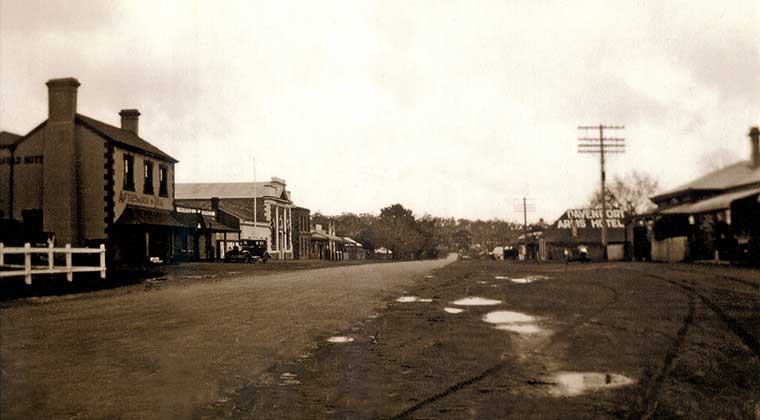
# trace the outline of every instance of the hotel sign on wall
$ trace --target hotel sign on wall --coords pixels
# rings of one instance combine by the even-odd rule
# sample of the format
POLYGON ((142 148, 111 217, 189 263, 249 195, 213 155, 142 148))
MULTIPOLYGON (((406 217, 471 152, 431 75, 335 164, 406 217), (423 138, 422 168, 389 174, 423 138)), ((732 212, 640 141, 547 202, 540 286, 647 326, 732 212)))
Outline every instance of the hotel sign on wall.
POLYGON ((138 194, 133 192, 121 191, 118 198, 119 202, 123 203, 134 204, 151 207, 157 207, 162 206, 162 199, 154 196, 148 195, 144 195, 138 194))
MULTIPOLYGON (((569 209, 557 222, 557 229, 587 228, 602 229, 602 209, 569 209)), ((606 214, 607 228, 618 228, 622 229, 625 227, 623 222, 624 216, 623 210, 617 209, 607 209, 606 214)))
POLYGON ((11 165, 34 164, 43 164, 43 155, 33 155, 31 156, 26 156, 4 157, 0 157, 0 165, 11 165))

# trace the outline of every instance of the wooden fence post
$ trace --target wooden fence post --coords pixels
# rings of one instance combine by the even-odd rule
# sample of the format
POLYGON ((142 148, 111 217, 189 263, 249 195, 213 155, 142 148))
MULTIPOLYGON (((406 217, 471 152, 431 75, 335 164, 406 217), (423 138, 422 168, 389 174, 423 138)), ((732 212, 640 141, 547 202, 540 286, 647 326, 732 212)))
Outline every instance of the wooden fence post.
POLYGON ((100 247, 100 277, 103 279, 107 278, 106 277, 106 249, 105 244, 101 244, 100 247))
POLYGON ((4 245, 1 241, 0 243, 0 266, 4 265, 4 252, 3 254, 4 249, 4 245))
POLYGON ((31 265, 31 244, 27 242, 24 246, 24 260, 25 282, 28 286, 32 284, 31 265))
POLYGON ((51 271, 54 267, 54 247, 52 242, 50 242, 48 246, 48 267, 51 271))
POLYGON ((71 244, 66 244, 65 247, 66 270, 66 276, 68 281, 71 282, 73 281, 72 262, 71 244))

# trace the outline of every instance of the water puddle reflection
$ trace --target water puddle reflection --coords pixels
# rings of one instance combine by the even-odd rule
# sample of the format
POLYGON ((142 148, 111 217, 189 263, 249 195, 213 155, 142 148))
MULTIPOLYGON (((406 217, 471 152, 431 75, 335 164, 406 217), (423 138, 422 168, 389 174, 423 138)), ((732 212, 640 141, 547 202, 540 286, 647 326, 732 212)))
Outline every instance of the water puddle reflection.
POLYGON ((402 296, 398 298, 397 297, 396 301, 402 303, 408 303, 417 301, 418 298, 415 296, 402 296))
POLYGON ((469 297, 465 298, 452 302, 454 305, 463 306, 491 306, 500 304, 503 302, 500 300, 490 299, 479 297, 469 297))
POLYGON ((457 308, 446 307, 445 306, 444 311, 451 314, 458 314, 463 312, 464 310, 465 309, 457 308))
POLYGON ((537 324, 537 318, 523 313, 511 311, 494 311, 483 316, 482 321, 495 325, 495 329, 503 331, 516 332, 514 333, 529 335, 542 333, 546 331, 537 324))
POLYGON ((352 342, 355 340, 353 338, 344 336, 332 336, 334 337, 330 337, 327 341, 331 343, 347 343, 352 342))
POLYGON ((300 381, 296 379, 297 375, 293 373, 289 373, 287 372, 280 375, 280 379, 281 381, 280 385, 297 385, 302 383, 300 381))
POLYGON ((550 391, 554 396, 575 396, 590 391, 594 391, 615 388, 633 384, 635 381, 628 377, 618 374, 591 372, 560 372, 552 377, 553 385, 550 391))

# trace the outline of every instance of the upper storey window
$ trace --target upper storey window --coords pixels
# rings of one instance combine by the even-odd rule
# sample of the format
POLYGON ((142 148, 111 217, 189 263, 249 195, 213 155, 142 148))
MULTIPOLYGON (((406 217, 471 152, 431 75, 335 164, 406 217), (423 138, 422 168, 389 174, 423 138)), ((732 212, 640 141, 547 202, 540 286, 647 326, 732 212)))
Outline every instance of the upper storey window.
POLYGON ((127 191, 135 191, 134 176, 134 157, 130 155, 124 155, 124 180, 123 189, 127 191))
POLYGON ((143 194, 153 194, 154 191, 153 186, 153 163, 149 161, 145 160, 144 163, 144 179, 143 194))
POLYGON ((159 166, 159 195, 164 197, 168 197, 168 168, 165 166, 159 166))

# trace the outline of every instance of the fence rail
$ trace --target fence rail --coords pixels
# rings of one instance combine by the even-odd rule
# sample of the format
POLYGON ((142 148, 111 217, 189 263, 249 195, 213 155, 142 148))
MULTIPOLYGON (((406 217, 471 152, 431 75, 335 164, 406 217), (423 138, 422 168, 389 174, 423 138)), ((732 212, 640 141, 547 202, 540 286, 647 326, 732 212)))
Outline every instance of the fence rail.
POLYGON ((31 285, 33 275, 57 274, 65 273, 68 281, 73 281, 73 272, 100 272, 100 277, 106 279, 106 256, 105 244, 97 248, 72 248, 69 243, 63 248, 56 248, 51 244, 47 247, 33 247, 27 242, 24 247, 7 247, 0 243, 0 278, 23 276, 27 285, 31 285), (72 254, 99 254, 99 266, 73 266, 72 261, 72 254), (20 255, 24 255, 24 264, 5 264, 5 255, 20 255), (32 258, 34 254, 47 255, 47 265, 32 265, 32 258), (65 254, 65 266, 55 266, 55 254, 65 254), (4 270, 7 268, 16 268, 22 270, 4 270))

